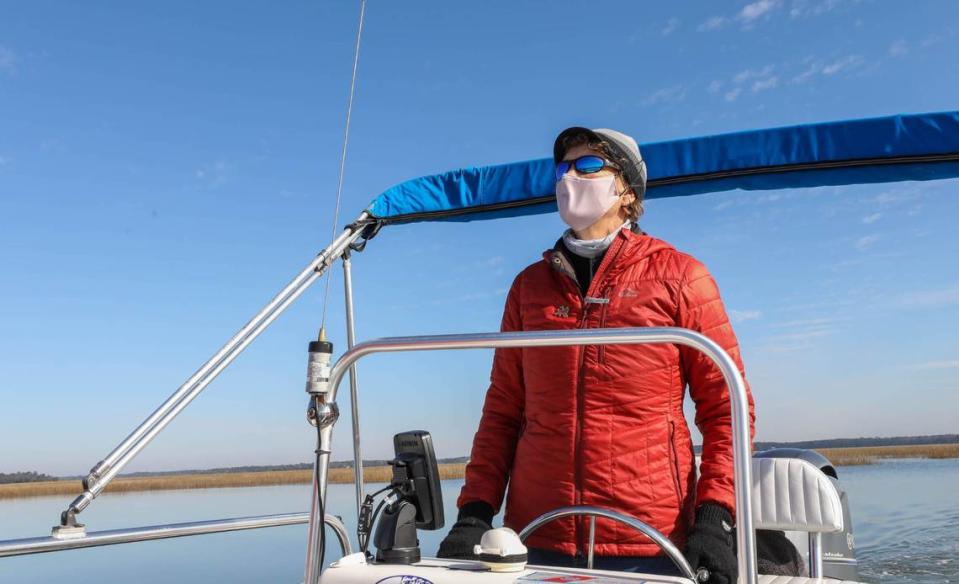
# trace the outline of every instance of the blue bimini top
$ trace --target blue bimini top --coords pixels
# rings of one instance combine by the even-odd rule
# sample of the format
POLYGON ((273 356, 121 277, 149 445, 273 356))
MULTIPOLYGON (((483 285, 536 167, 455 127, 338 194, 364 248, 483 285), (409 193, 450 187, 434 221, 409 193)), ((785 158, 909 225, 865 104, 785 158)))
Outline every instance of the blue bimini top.
MULTIPOLYGON (((959 112, 955 111, 822 123, 749 131, 640 145, 648 169, 647 199, 674 197, 732 190, 769 190, 789 188, 950 178, 959 176, 959 112)), ((467 168, 409 180, 386 190, 373 201, 367 211, 381 224, 427 221, 467 221, 556 212, 554 166, 551 157, 529 161, 467 168)))

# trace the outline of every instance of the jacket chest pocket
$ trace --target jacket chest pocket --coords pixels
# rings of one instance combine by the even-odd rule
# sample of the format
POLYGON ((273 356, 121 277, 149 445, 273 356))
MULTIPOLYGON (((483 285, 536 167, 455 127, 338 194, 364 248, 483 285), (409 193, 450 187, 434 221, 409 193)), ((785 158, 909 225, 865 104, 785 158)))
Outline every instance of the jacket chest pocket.
MULTIPOLYGON (((605 296, 610 301, 602 306, 594 305, 596 319, 593 326, 604 328, 637 327, 667 327, 676 326, 671 305, 653 290, 645 289, 636 284, 617 286, 606 291, 605 296)), ((617 344, 599 346, 598 357, 604 379, 615 380, 642 372, 651 372, 678 362, 678 350, 676 345, 656 344, 617 344)))

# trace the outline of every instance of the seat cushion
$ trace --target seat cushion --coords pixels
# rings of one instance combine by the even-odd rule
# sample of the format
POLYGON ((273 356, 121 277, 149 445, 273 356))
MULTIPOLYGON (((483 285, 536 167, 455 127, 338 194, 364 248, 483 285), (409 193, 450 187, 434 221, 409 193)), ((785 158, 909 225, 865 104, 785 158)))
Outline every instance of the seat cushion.
POLYGON ((791 458, 755 458, 752 462, 752 503, 755 528, 760 529, 813 532, 836 532, 843 530, 843 513, 839 494, 829 478, 813 464, 803 460, 791 458))

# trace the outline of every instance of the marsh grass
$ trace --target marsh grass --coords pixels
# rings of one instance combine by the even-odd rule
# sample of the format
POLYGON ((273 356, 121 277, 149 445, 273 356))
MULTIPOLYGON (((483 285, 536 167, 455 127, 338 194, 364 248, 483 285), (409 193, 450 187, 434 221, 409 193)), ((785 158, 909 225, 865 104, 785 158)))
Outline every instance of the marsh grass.
POLYGON ((866 465, 875 463, 878 459, 891 458, 923 458, 936 459, 959 458, 959 444, 936 444, 932 445, 914 445, 844 448, 825 448, 816 450, 828 458, 834 465, 841 466, 866 465))
MULTIPOLYGON (((244 487, 311 483, 312 470, 273 471, 222 473, 201 473, 139 477, 118 477, 107 486, 106 492, 117 493, 163 490, 244 487)), ((0 499, 62 495, 76 495, 82 491, 81 482, 77 480, 56 480, 39 482, 4 484, 0 486, 0 499)), ((392 473, 389 466, 363 468, 365 481, 372 484, 389 482, 392 473)), ((438 464, 441 480, 463 478, 465 464, 438 464)), ((354 482, 354 471, 350 468, 335 468, 329 470, 329 481, 333 484, 354 482)))
MULTIPOLYGON (((138 477, 120 477, 111 482, 105 492, 116 493, 164 490, 245 487, 311 483, 312 470, 271 471, 220 473, 201 473, 138 477)), ((959 444, 939 444, 848 448, 816 449, 838 466, 867 465, 884 458, 931 458, 936 459, 959 458, 959 444)), ((82 490, 80 480, 57 480, 52 481, 6 484, 0 485, 0 499, 79 494, 82 490)), ((391 468, 386 466, 364 468, 364 479, 369 484, 386 483, 391 479, 391 468)), ((438 464, 441 480, 463 478, 466 465, 462 463, 438 464)), ((352 468, 334 468, 329 471, 330 484, 352 483, 354 475, 352 468)))

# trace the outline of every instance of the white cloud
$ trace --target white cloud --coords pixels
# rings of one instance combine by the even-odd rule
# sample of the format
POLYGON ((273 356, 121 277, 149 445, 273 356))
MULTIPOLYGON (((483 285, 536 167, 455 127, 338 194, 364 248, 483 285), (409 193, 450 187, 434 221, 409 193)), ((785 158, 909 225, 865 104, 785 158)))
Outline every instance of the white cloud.
POLYGON ((802 343, 806 343, 814 339, 816 339, 833 334, 834 330, 827 328, 817 328, 814 329, 779 335, 772 337, 773 340, 780 341, 785 341, 802 343))
POLYGON ((731 309, 729 312, 729 317, 733 323, 737 324, 751 320, 758 320, 762 314, 760 310, 741 310, 731 309))
POLYGON ((826 317, 804 319, 772 324, 772 327, 784 331, 768 337, 763 342, 762 349, 768 352, 782 353, 799 351, 811 348, 816 340, 834 334, 837 330, 834 325, 837 319, 826 317))
POLYGON ((0 45, 0 72, 4 72, 11 75, 16 72, 17 55, 13 51, 0 45))
POLYGON ((815 329, 793 333, 773 336, 768 338, 761 348, 765 351, 775 353, 786 353, 807 350, 814 346, 814 341, 833 334, 835 330, 829 329, 815 329))
POLYGON ((685 98, 687 90, 685 86, 681 85, 675 85, 673 86, 661 89, 649 95, 641 101, 641 105, 649 106, 667 103, 673 103, 681 101, 685 98))
POLYGON ((959 286, 923 291, 910 294, 902 297, 899 302, 899 307, 910 308, 932 308, 959 304, 959 286))
POLYGON ((680 19, 674 17, 669 19, 665 27, 661 31, 661 36, 667 36, 676 31, 679 27, 681 23, 680 19))
POLYGON ((743 88, 737 87, 725 93, 724 98, 727 102, 732 102, 736 100, 739 96, 743 88))
POLYGON ((778 85, 779 78, 775 76, 769 78, 755 81, 752 86, 752 92, 756 93, 774 88, 778 85))
POLYGON ((717 15, 709 18, 697 27, 697 31, 701 32, 705 32, 718 30, 734 22, 739 23, 744 30, 748 30, 752 28, 758 20, 768 15, 781 4, 781 0, 757 0, 742 7, 735 15, 727 16, 717 15))
POLYGON ((862 222, 865 224, 870 224, 874 223, 880 219, 884 215, 880 212, 876 212, 878 213, 873 213, 862 218, 862 222))
POLYGON ((927 48, 934 45, 940 43, 943 39, 942 35, 936 34, 935 33, 925 37, 919 45, 923 48, 927 48))
POLYGON ((819 317, 821 318, 804 319, 788 321, 774 324, 773 326, 779 328, 817 327, 823 327, 835 323, 836 319, 828 317, 819 317))
POLYGON ((789 16, 794 19, 799 17, 803 15, 806 11, 808 9, 807 4, 807 0, 792 0, 791 7, 789 12, 789 16))
POLYGON ((778 0, 759 0, 743 7, 739 14, 740 20, 747 24, 752 22, 758 18, 769 12, 779 4, 778 0))
POLYGON ((806 82, 821 71, 822 65, 818 63, 813 63, 808 66, 806 70, 792 78, 791 83, 797 84, 801 84, 806 82))
POLYGON ((831 11, 840 4, 840 0, 824 0, 812 5, 806 0, 793 0, 792 7, 790 11, 790 15, 793 19, 802 16, 807 16, 811 15, 816 16, 824 14, 831 11))
POLYGON ((726 17, 720 16, 712 16, 697 27, 697 31, 702 32, 717 30, 723 27, 727 24, 728 20, 726 17))
POLYGON ((880 208, 889 208, 898 206, 907 203, 915 202, 921 198, 919 191, 915 189, 909 189, 907 190, 894 190, 881 193, 875 196, 873 200, 880 208))
POLYGON ((477 262, 477 267, 481 268, 490 269, 496 268, 500 266, 504 263, 505 259, 503 256, 494 256, 477 262))
POLYGON ((801 84, 809 81, 818 75, 831 76, 860 67, 865 63, 865 59, 859 55, 850 55, 830 62, 817 61, 810 63, 804 71, 794 76, 790 81, 792 84, 801 84))
POLYGON ((740 72, 735 75, 732 80, 733 82, 738 84, 743 83, 751 79, 760 78, 769 76, 775 68, 773 65, 767 65, 759 69, 747 69, 740 72))
POLYGON ((899 57, 905 55, 909 52, 909 47, 905 40, 900 39, 891 44, 888 50, 889 55, 895 57, 899 57))
MULTIPOLYGON (((777 68, 773 65, 766 65, 760 68, 743 70, 734 75, 729 82, 732 87, 724 93, 724 99, 728 102, 732 102, 739 98, 743 91, 745 84, 752 81, 750 88, 753 93, 756 93, 777 87, 779 83, 779 77, 770 74, 777 68)), ((707 88, 708 92, 714 94, 718 93, 723 85, 723 81, 713 80, 707 88)))
POLYGON ((833 75, 842 71, 859 66, 865 61, 860 55, 850 55, 846 57, 833 62, 823 67, 821 71, 823 75, 833 75))
POLYGON ((215 189, 221 187, 229 181, 234 172, 234 167, 230 162, 223 160, 219 160, 213 163, 208 164, 196 170, 194 173, 196 179, 211 189, 215 189))
POLYGON ((947 360, 945 361, 935 361, 919 364, 914 367, 916 369, 927 370, 950 369, 959 369, 959 360, 947 360))
POLYGON ((813 14, 819 15, 830 11, 834 9, 840 2, 840 0, 825 0, 817 5, 813 9, 813 14))
POLYGON ((875 234, 874 234, 861 237, 855 241, 855 245, 856 249, 862 252, 866 251, 874 245, 882 236, 875 234))

